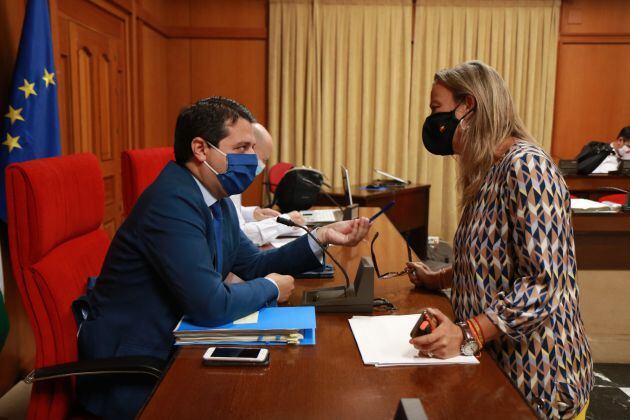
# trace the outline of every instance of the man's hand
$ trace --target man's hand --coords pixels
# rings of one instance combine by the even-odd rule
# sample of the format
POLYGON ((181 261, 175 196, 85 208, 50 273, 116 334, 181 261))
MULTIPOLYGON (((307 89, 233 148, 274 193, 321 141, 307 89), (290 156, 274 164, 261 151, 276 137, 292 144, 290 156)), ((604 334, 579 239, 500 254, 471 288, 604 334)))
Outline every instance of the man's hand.
POLYGON ((270 218, 274 218, 280 216, 280 213, 272 209, 268 208, 262 208, 258 207, 253 211, 253 216, 256 221, 259 221, 270 218))
POLYGON ((294 278, 289 275, 283 275, 276 273, 271 273, 264 277, 274 281, 278 287, 279 291, 279 295, 277 301, 280 303, 286 302, 289 298, 294 288, 294 278))
POLYGON ((346 246, 353 246, 360 242, 367 234, 370 228, 369 218, 361 217, 353 220, 337 222, 317 229, 316 233, 319 241, 325 244, 330 244, 346 246))
POLYGON ((436 357, 442 359, 449 358, 460 355, 460 348, 463 341, 463 336, 461 328, 455 324, 445 315, 437 309, 433 308, 427 309, 437 318, 438 326, 434 331, 429 334, 413 338, 409 341, 415 348, 419 350, 419 355, 427 357, 436 357))
POLYGON ((304 217, 297 211, 293 211, 289 213, 288 214, 289 218, 295 223, 300 225, 304 225, 305 221, 304 217))

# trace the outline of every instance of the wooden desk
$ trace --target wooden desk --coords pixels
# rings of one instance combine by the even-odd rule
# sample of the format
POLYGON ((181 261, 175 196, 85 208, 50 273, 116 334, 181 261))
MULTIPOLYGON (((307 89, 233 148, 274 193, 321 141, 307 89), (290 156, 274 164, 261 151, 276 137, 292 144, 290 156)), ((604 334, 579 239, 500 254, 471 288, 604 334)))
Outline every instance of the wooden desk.
MULTIPOLYGON (((392 188, 384 190, 372 191, 361 189, 366 185, 353 186, 351 191, 354 203, 358 203, 362 207, 376 207, 381 208, 394 199, 397 204, 386 213, 389 219, 421 258, 426 259, 428 227, 430 185, 422 184, 410 184, 402 188, 392 188)), ((343 188, 336 188, 328 193, 341 205, 347 205, 346 195, 343 188)), ((317 205, 335 205, 332 201, 325 195, 320 193, 317 205)))
MULTIPOLYGON (((146 419, 194 419, 198 418, 237 419, 393 419, 400 397, 420 397, 429 419, 485 419, 490 418, 535 419, 533 412, 490 357, 483 353, 479 365, 426 366, 381 368, 364 366, 348 323, 349 314, 317 314, 316 346, 271 346, 271 363, 267 368, 204 367, 201 360, 205 347, 186 347, 179 350, 156 390, 139 417, 146 419)), ((440 294, 416 291, 405 277, 387 280, 376 280, 375 295, 387 298, 398 306, 397 314, 417 313, 419 308, 433 306, 452 316, 449 300, 440 294)), ((380 218, 374 223, 370 236, 379 231, 381 236, 378 240, 379 264, 387 271, 401 269, 406 257, 404 240, 386 218, 380 218)), ((365 241, 354 248, 331 247, 353 278, 361 257, 369 255, 369 243, 365 241)), ((334 280, 310 279, 297 280, 292 302, 297 305, 304 289, 344 283, 338 269, 334 280)), ((373 215, 376 209, 361 209, 361 215, 373 215)))
POLYGON ((627 252, 630 248, 630 211, 611 214, 592 214, 576 213, 572 214, 577 265, 578 269, 595 270, 630 270, 630 257, 627 252))
POLYGON ((571 193, 582 198, 595 199, 605 195, 619 193, 614 191, 602 191, 601 188, 610 187, 614 187, 629 191, 630 191, 630 176, 599 174, 593 174, 588 176, 576 175, 569 175, 565 176, 565 180, 571 193))

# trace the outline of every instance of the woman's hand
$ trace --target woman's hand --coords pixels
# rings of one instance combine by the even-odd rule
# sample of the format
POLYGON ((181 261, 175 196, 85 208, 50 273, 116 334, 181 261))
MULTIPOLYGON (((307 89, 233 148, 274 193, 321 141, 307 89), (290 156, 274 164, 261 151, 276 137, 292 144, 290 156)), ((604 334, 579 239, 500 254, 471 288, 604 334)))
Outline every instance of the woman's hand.
POLYGON ((406 264, 409 269, 414 270, 408 273, 409 279, 416 287, 420 287, 432 290, 438 290, 442 288, 441 281, 442 277, 442 273, 433 271, 425 264, 421 262, 407 262, 406 264))
POLYGON ((461 328, 455 324, 445 315, 437 309, 431 308, 427 309, 437 318, 438 324, 437 328, 429 334, 413 338, 409 341, 415 348, 419 350, 419 355, 426 357, 436 357, 442 359, 454 357, 461 354, 461 345, 463 341, 463 334, 461 328))

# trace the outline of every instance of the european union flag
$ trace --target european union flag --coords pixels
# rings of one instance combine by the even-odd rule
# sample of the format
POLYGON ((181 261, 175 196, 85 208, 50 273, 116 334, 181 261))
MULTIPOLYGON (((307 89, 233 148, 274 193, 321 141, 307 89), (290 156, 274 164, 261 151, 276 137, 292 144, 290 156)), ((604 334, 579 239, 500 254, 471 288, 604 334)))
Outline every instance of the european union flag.
POLYGON ((57 84, 54 65, 49 13, 47 0, 29 0, 27 4, 24 23, 14 72, 9 104, 4 115, 0 143, 0 218, 6 222, 6 206, 5 167, 11 163, 59 155, 61 151, 59 128, 57 92, 57 84))

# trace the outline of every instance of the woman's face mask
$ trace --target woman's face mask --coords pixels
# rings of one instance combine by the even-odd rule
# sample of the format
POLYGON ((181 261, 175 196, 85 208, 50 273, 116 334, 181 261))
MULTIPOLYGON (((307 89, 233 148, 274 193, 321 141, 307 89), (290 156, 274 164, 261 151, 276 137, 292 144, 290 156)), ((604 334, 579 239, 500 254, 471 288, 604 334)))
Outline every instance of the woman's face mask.
POLYGON ((253 153, 249 154, 245 154, 233 153, 227 154, 208 142, 206 143, 227 158, 227 170, 223 173, 219 173, 205 161, 203 162, 217 177, 222 187, 228 195, 234 195, 243 193, 251 184, 256 175, 256 173, 259 163, 257 155, 253 153))
POLYGON ((461 102, 456 105, 454 109, 448 112, 440 112, 432 114, 427 117, 423 126, 422 137, 425 148, 431 153, 437 155, 454 155, 453 142, 454 134, 461 120, 474 110, 474 108, 467 111, 461 119, 458 119, 455 114, 456 109, 461 105, 461 102))

